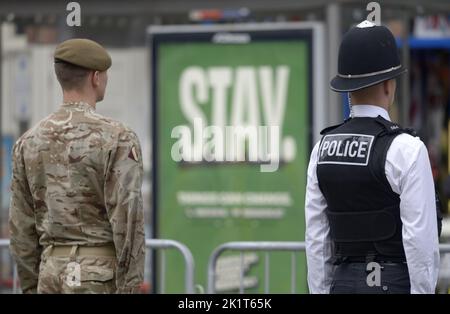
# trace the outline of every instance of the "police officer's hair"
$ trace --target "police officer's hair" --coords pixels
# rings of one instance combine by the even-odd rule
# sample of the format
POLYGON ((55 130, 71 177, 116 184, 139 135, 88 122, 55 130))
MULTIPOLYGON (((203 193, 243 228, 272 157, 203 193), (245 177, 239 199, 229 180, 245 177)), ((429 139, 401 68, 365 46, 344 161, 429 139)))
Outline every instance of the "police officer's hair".
POLYGON ((83 86, 87 77, 92 70, 82 67, 66 62, 59 60, 55 60, 55 73, 58 80, 63 90, 80 90, 83 86))

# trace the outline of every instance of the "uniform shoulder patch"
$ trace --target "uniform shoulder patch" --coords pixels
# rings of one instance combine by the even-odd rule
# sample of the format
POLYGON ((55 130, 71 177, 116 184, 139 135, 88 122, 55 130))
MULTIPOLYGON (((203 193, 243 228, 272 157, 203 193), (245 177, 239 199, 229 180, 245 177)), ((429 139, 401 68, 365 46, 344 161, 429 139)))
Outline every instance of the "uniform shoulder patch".
POLYGON ((342 133, 340 134, 335 134, 325 135, 323 138, 319 148, 319 155, 318 164, 335 164, 361 166, 367 166, 370 158, 371 149, 374 139, 374 135, 346 133, 342 133))

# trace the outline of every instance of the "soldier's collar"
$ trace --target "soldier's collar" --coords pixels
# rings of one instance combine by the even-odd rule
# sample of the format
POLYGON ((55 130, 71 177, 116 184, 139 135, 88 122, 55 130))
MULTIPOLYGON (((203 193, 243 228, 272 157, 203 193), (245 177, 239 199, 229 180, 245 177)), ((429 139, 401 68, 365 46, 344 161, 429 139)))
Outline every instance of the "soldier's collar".
POLYGON ((91 111, 95 111, 95 108, 88 104, 88 103, 81 101, 77 101, 79 102, 64 102, 62 103, 62 107, 67 108, 71 108, 91 111))

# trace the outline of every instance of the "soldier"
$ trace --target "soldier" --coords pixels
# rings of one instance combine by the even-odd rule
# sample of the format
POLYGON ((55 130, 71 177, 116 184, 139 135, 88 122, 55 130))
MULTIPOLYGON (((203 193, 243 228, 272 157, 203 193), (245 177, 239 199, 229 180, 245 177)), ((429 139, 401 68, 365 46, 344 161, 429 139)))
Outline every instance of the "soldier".
POLYGON ((54 52, 55 72, 63 91, 63 103, 58 110, 40 122, 18 139, 13 148, 13 172, 10 214, 11 251, 17 265, 21 285, 23 293, 137 293, 143 280, 145 249, 145 240, 141 189, 143 173, 142 156, 139 141, 135 133, 121 123, 95 113, 96 102, 103 100, 107 81, 107 70, 111 65, 111 58, 103 47, 95 42, 85 39, 71 39, 60 44, 54 52))

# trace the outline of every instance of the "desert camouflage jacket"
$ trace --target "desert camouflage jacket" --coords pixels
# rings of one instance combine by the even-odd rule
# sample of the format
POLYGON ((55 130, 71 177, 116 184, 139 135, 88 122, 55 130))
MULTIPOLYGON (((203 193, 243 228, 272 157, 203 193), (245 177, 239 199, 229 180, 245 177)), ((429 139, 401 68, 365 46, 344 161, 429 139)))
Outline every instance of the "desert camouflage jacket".
POLYGON ((120 123, 95 113, 94 108, 86 103, 81 102, 62 105, 59 110, 47 117, 19 138, 13 149, 13 176, 11 188, 12 192, 10 210, 11 252, 17 264, 21 285, 24 292, 36 292, 39 268, 42 250, 49 245, 78 245, 92 246, 114 243, 116 251, 117 261, 116 285, 119 292, 132 292, 142 283, 144 270, 145 240, 141 188, 143 175, 142 156, 139 141, 134 132, 120 123))

